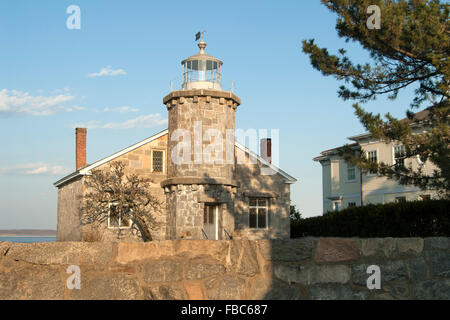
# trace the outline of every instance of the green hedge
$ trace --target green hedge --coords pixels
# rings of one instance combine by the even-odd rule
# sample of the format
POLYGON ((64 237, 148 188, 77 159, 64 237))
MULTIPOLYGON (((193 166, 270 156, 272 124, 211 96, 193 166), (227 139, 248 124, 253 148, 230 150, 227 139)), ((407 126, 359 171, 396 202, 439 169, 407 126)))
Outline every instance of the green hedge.
POLYGON ((295 238, 307 236, 322 237, 359 237, 363 238, 374 237, 426 237, 445 236, 450 237, 450 200, 433 200, 429 201, 422 201, 398 203, 393 203, 382 205, 369 205, 361 207, 354 207, 343 210, 339 212, 333 212, 322 216, 291 221, 291 237, 295 238))

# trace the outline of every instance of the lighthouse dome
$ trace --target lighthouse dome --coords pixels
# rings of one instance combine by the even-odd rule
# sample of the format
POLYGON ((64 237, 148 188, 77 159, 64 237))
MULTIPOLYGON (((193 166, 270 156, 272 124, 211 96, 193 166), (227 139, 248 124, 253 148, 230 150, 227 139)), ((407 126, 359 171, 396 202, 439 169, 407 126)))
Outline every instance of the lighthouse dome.
POLYGON ((202 40, 197 44, 201 52, 186 59, 181 62, 183 70, 183 81, 182 88, 183 90, 202 89, 222 90, 221 84, 222 82, 222 68, 223 62, 215 57, 205 53, 206 43, 202 40))

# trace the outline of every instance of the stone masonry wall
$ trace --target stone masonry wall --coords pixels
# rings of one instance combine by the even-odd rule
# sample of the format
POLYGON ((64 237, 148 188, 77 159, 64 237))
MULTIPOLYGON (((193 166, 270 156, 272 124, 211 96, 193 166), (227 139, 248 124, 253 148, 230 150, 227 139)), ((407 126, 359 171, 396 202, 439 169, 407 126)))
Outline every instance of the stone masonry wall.
POLYGON ((235 173, 234 158, 234 145, 235 115, 237 105, 231 98, 227 99, 218 96, 207 96, 199 97, 194 95, 196 91, 192 92, 188 91, 179 93, 184 96, 177 98, 172 98, 166 102, 169 116, 169 129, 168 154, 172 156, 175 148, 179 145, 179 141, 172 141, 174 132, 178 129, 187 130, 190 134, 190 150, 191 156, 188 163, 177 164, 172 161, 168 161, 168 173, 167 178, 182 177, 221 178, 230 181, 234 178, 235 173), (222 135, 222 143, 220 144, 215 137, 210 137, 209 141, 203 141, 204 136, 211 128, 222 135), (221 151, 217 155, 212 150, 210 155, 208 151, 212 142, 221 146, 221 151), (231 164, 228 160, 226 152, 230 146, 230 153, 231 164), (196 123, 201 123, 200 131, 196 132, 196 123), (231 145, 226 144, 227 137, 231 145), (195 145, 196 143, 202 144, 197 147, 195 145), (196 163, 197 158, 201 161, 196 163), (214 158, 208 158, 209 155, 214 158), (229 136, 226 135, 228 130, 229 136))
POLYGON ((262 170, 264 166, 260 161, 256 161, 252 164, 248 155, 241 150, 237 148, 236 153, 236 159, 246 159, 236 166, 236 176, 241 186, 237 190, 235 201, 236 231, 233 238, 245 238, 250 240, 269 239, 290 239, 290 184, 286 183, 286 179, 279 174, 264 175, 262 170), (249 197, 265 197, 269 199, 269 227, 266 229, 253 229, 249 228, 249 197))
POLYGON ((77 241, 81 240, 82 228, 80 221, 80 206, 81 202, 79 198, 82 193, 83 187, 82 177, 71 183, 61 186, 58 190, 57 222, 57 241, 77 241))
POLYGON ((95 243, 67 242, 24 244, 0 242, 0 299, 217 299, 221 300, 246 299, 450 299, 450 238, 370 239, 316 238, 306 238, 291 240, 224 241, 180 240, 145 243, 95 243), (381 269, 381 290, 369 290, 366 286, 367 275, 366 270, 368 265, 378 265, 381 269), (69 265, 78 265, 81 271, 81 290, 68 290, 66 283, 69 276, 66 272, 69 265))
POLYGON ((167 224, 167 239, 178 239, 182 238, 193 239, 206 239, 203 233, 204 221, 204 209, 205 203, 215 203, 219 205, 218 224, 218 228, 219 232, 218 236, 219 240, 228 239, 227 231, 229 235, 233 234, 235 228, 234 211, 234 197, 237 189, 230 186, 214 185, 199 185, 193 184, 191 185, 173 185, 165 188, 167 199, 167 209, 169 220, 167 224))

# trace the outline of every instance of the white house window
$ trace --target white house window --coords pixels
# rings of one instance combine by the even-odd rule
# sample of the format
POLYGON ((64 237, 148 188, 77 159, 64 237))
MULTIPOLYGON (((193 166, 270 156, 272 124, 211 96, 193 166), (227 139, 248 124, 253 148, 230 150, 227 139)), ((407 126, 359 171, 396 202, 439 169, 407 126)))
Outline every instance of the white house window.
MULTIPOLYGON (((108 220, 108 228, 113 229, 127 229, 131 228, 131 219, 128 217, 124 217, 125 215, 119 210, 118 205, 117 203, 110 203, 109 205, 108 220)), ((132 213, 132 210, 130 209, 129 213, 132 213)))
POLYGON ((340 209, 340 203, 341 205, 340 201, 337 201, 333 202, 333 211, 339 211, 340 209))
POLYGON ((347 181, 351 182, 356 180, 356 169, 353 165, 349 164, 347 164, 347 181))
POLYGON ((356 202, 349 202, 348 205, 348 207, 356 207, 356 202))
POLYGON ((395 199, 397 203, 402 203, 406 202, 406 197, 396 197, 395 199))
POLYGON ((397 145, 399 146, 394 146, 393 150, 394 154, 394 164, 396 169, 403 168, 405 167, 405 149, 403 145, 397 145))
POLYGON ((268 202, 269 202, 267 198, 249 198, 249 227, 255 229, 264 229, 268 227, 268 202))
POLYGON ((163 173, 164 171, 164 151, 158 150, 152 150, 152 172, 159 173, 163 173))
MULTIPOLYGON (((373 151, 368 151, 367 154, 367 159, 369 162, 378 163, 377 151, 375 150, 373 151)), ((369 170, 369 174, 376 174, 376 172, 370 171, 369 170)))

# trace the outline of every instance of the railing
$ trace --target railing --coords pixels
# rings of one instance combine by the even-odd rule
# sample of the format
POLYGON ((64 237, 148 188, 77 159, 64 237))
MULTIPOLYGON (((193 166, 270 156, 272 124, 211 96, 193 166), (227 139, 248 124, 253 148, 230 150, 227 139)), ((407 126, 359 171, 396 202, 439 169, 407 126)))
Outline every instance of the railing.
POLYGON ((226 234, 229 238, 231 240, 232 240, 232 236, 230 235, 226 229, 224 229, 224 230, 226 234))
POLYGON ((202 231, 204 238, 208 239, 208 237, 203 228, 202 227, 202 231))

